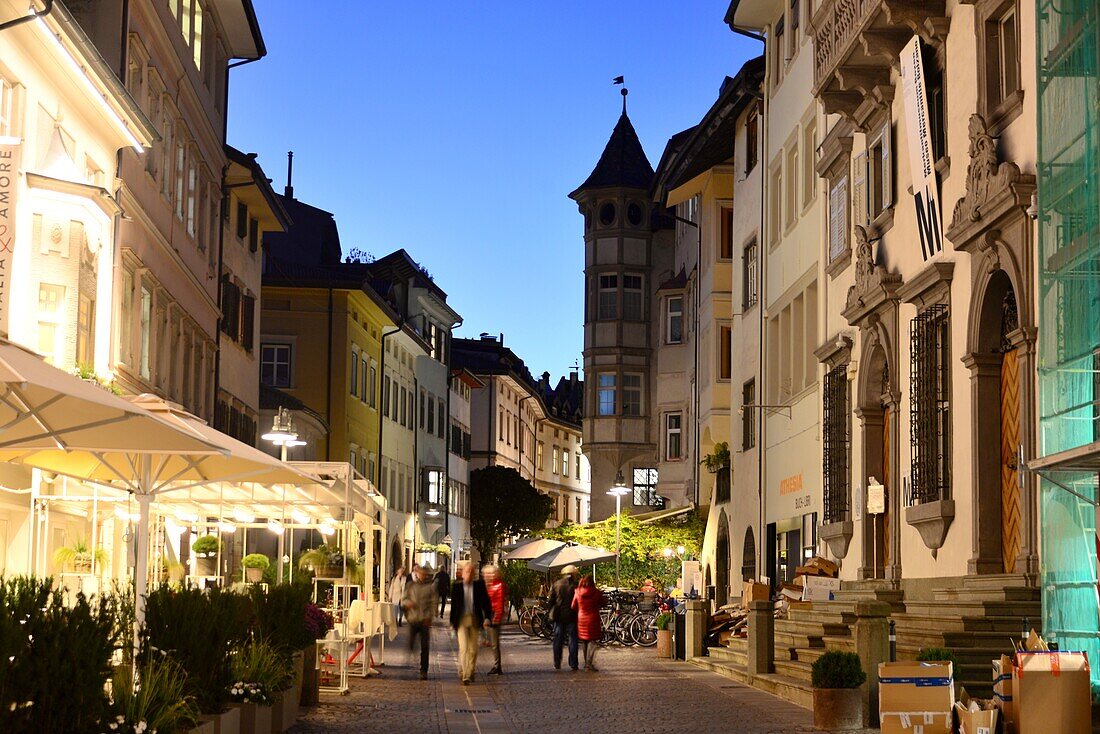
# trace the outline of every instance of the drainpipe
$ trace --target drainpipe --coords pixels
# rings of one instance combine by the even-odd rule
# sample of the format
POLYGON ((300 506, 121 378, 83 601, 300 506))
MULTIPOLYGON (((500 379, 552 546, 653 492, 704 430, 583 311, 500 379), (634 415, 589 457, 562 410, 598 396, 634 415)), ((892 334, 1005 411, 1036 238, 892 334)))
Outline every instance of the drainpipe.
POLYGON ((24 16, 19 17, 15 19, 0 23, 0 32, 47 15, 52 11, 54 2, 51 0, 45 0, 43 10, 39 11, 34 11, 24 16))
MULTIPOLYGON (((768 134, 771 68, 765 48, 765 70, 760 121, 760 154, 757 161, 760 171, 760 236, 758 268, 759 346, 757 383, 760 387, 755 398, 759 406, 766 394, 765 386, 766 332, 767 292, 766 278, 768 254, 768 224, 765 188, 767 173, 768 134)), ((759 511, 757 541, 757 579, 766 565, 767 540, 764 536, 766 529, 766 463, 764 459, 766 440, 766 425, 764 411, 757 407, 756 414, 758 440, 756 447, 758 462, 758 499, 759 511)))
POLYGON ((378 440, 378 453, 376 461, 377 482, 376 487, 381 492, 381 467, 383 455, 383 445, 384 421, 385 415, 383 410, 386 406, 384 393, 382 388, 385 378, 386 338, 401 331, 400 327, 388 331, 383 331, 380 341, 381 346, 379 375, 383 377, 383 381, 379 386, 379 404, 377 412, 379 421, 378 440))
POLYGON ((329 286, 328 290, 326 360, 326 407, 325 416, 329 426, 329 435, 326 441, 325 460, 331 462, 331 451, 333 423, 331 414, 332 404, 332 371, 333 333, 334 325, 333 320, 334 298, 333 288, 329 286))

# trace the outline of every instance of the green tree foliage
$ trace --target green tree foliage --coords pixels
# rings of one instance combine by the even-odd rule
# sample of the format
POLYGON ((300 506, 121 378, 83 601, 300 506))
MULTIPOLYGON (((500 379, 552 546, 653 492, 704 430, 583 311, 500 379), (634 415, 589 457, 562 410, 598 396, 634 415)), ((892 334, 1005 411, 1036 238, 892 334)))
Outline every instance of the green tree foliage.
POLYGON ((492 466, 473 471, 470 478, 470 531, 471 537, 482 558, 488 558, 504 536, 534 533, 544 528, 552 513, 552 501, 550 497, 539 493, 532 484, 511 468, 492 466))
MULTIPOLYGON (((672 586, 680 575, 680 560, 676 555, 666 558, 663 553, 665 548, 685 547, 685 556, 699 557, 705 528, 703 520, 692 514, 652 523, 643 523, 631 515, 627 508, 622 513, 621 546, 621 576, 623 587, 639 588, 646 579, 651 579, 661 588, 672 586)), ((544 537, 613 550, 616 545, 616 518, 612 516, 606 520, 582 525, 566 524, 541 532, 544 537)), ((602 584, 613 583, 615 562, 596 564, 596 580, 602 584)))
POLYGON ((536 597, 545 578, 543 574, 528 568, 525 561, 506 561, 500 564, 500 568, 502 579, 509 589, 509 600, 513 607, 517 609, 523 604, 523 599, 536 597))

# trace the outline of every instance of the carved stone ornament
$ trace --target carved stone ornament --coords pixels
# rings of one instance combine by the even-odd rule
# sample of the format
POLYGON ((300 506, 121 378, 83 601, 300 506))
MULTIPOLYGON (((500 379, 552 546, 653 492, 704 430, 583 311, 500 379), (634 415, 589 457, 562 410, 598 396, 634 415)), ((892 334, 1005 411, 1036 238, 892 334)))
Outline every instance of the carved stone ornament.
POLYGON ((980 114, 972 114, 969 123, 969 153, 970 161, 967 168, 966 193, 955 205, 950 230, 969 222, 979 222, 982 217, 982 207, 996 195, 1007 188, 1020 177, 1021 172, 1018 166, 1013 163, 999 161, 997 153, 996 140, 989 134, 986 122, 980 114))
POLYGON ((861 225, 855 225, 853 229, 856 243, 855 250, 854 285, 849 288, 846 299, 846 310, 856 309, 863 304, 872 301, 874 296, 878 296, 900 282, 900 276, 888 273, 884 267, 875 263, 872 244, 868 236, 867 228, 861 225))

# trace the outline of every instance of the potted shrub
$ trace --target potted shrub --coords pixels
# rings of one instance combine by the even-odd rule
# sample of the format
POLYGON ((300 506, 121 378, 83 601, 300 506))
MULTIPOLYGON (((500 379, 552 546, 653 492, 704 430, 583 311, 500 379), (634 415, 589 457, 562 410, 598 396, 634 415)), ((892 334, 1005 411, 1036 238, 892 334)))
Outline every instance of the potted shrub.
POLYGON ((68 546, 60 547, 53 553, 53 560, 56 566, 62 571, 67 567, 71 565, 75 573, 86 574, 91 572, 93 557, 98 570, 102 570, 108 560, 107 551, 101 547, 95 549, 94 553, 89 549, 85 540, 81 539, 68 546))
POLYGON ((658 658, 671 658, 672 654, 672 648, 671 631, 669 628, 673 620, 673 616, 671 612, 666 611, 657 616, 654 623, 657 629, 657 642, 656 646, 658 658))
POLYGON ((217 576, 217 558, 220 547, 220 539, 215 535, 205 535, 196 539, 192 545, 191 549, 197 555, 196 573, 201 576, 217 576))
POLYGON ((352 572, 356 570, 357 564, 353 558, 347 557, 338 547, 322 544, 316 548, 303 553, 298 560, 301 568, 312 570, 315 576, 322 579, 343 579, 346 572, 352 572))
POLYGON ((852 652, 828 651, 812 665, 813 706, 814 726, 829 731, 848 731, 861 729, 863 720, 862 697, 860 688, 866 680, 858 655, 852 652))
POLYGON ((270 561, 266 555, 258 553, 254 553, 245 555, 241 563, 245 569, 247 581, 251 583, 257 583, 261 581, 264 572, 270 565, 270 561))

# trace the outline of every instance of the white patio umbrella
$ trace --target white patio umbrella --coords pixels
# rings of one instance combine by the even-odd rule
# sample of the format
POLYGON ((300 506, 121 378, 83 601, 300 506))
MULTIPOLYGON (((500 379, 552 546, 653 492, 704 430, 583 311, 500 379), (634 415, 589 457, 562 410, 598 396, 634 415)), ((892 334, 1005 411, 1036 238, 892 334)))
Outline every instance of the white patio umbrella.
POLYGON ((588 565, 616 559, 616 553, 599 548, 578 544, 568 544, 560 548, 552 550, 527 562, 528 567, 537 570, 546 571, 570 565, 588 565))
MULTIPOLYGON (((198 418, 155 396, 143 395, 118 401, 148 420, 149 432, 164 431, 159 440, 142 442, 136 436, 130 444, 104 437, 104 448, 83 448, 18 449, 14 446, 4 447, 5 433, 0 429, 0 461, 11 461, 82 480, 107 484, 133 492, 139 509, 135 551, 135 636, 144 620, 148 561, 149 509, 155 496, 165 492, 223 482, 283 483, 304 486, 317 483, 317 479, 212 428, 198 418)), ((115 425, 100 426, 96 430, 106 434, 114 432, 115 425)))
POLYGON ((502 560, 532 560, 552 551, 566 546, 565 542, 543 538, 528 539, 525 543, 522 541, 511 550, 502 556, 502 560))

